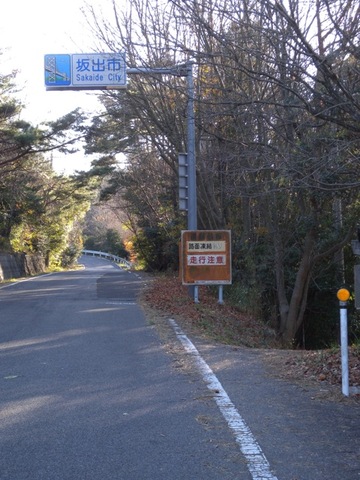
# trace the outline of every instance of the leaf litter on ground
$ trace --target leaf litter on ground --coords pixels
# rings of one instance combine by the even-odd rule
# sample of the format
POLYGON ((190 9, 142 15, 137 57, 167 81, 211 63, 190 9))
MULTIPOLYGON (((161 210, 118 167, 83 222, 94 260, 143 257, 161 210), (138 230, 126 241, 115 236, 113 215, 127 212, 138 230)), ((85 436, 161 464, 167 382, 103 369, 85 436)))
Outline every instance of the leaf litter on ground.
MULTIPOLYGON (((220 306, 213 287, 199 286, 199 297, 200 301, 197 305, 190 295, 188 287, 182 285, 178 277, 173 275, 151 275, 151 280, 143 294, 142 301, 143 305, 164 315, 171 316, 177 320, 187 333, 202 336, 213 341, 240 347, 254 348, 263 350, 265 360, 276 376, 293 381, 307 384, 337 386, 341 385, 342 380, 341 359, 340 348, 335 348, 320 350, 300 350, 284 349, 274 330, 256 317, 242 311, 237 307, 225 303, 220 306)), ((349 358, 349 382, 352 387, 360 387, 360 346, 350 346, 348 350, 349 358)), ((360 395, 354 395, 355 399, 360 402, 360 395)))

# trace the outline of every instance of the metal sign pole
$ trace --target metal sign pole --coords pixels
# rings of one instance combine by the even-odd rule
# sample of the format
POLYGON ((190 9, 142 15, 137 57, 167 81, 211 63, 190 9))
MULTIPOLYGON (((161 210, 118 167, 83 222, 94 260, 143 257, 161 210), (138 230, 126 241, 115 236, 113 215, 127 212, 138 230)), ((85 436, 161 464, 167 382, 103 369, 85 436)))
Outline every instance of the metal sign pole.
POLYGON ((188 230, 197 230, 197 206, 196 183, 196 167, 195 144, 195 130, 194 107, 194 95, 193 72, 193 66, 190 61, 187 65, 187 82, 188 96, 187 119, 187 134, 188 138, 187 145, 188 150, 187 154, 188 166, 188 230))
POLYGON ((171 67, 159 68, 137 67, 126 69, 126 74, 160 74, 178 76, 182 76, 187 78, 187 93, 188 97, 187 112, 187 147, 188 177, 188 230, 197 230, 197 204, 196 181, 196 167, 195 144, 195 130, 194 107, 194 94, 193 71, 193 62, 188 62, 184 65, 176 65, 171 67))
MULTIPOLYGON (((186 65, 187 75, 188 104, 187 107, 187 141, 188 181, 188 230, 197 230, 197 204, 196 181, 196 167, 195 144, 195 129, 194 106, 194 94, 193 71, 193 64, 189 61, 186 65)), ((199 287, 195 285, 194 287, 190 287, 190 292, 194 299, 194 303, 199 303, 199 287)))
MULTIPOLYGON (((126 71, 127 74, 161 74, 177 76, 182 76, 187 78, 187 93, 188 97, 187 110, 187 156, 188 194, 187 207, 188 211, 187 216, 187 224, 189 230, 197 230, 197 201, 196 178, 195 133, 194 98, 193 65, 192 61, 185 64, 162 68, 152 68, 142 67, 128 68, 126 71)), ((199 303, 198 286, 190 287, 195 303, 199 303)))

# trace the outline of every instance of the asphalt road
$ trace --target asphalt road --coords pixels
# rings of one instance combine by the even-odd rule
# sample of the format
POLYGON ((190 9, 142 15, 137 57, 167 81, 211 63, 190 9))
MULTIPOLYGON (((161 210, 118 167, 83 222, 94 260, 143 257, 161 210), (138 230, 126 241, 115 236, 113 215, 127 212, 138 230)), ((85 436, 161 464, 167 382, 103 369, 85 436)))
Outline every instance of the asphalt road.
POLYGON ((146 280, 135 274, 123 271, 106 260, 83 257, 84 270, 42 276, 0 288, 0 480, 294 480, 360 480, 360 409, 358 405, 331 402, 316 398, 311 390, 269 376, 260 351, 214 344, 199 338, 191 340, 169 318, 167 331, 161 334, 145 317, 136 299, 146 280))
POLYGON ((184 374, 165 351, 154 327, 149 325, 135 299, 144 281, 134 274, 122 270, 105 260, 83 257, 82 262, 87 266, 84 270, 48 275, 2 287, 0 293, 0 480, 118 480, 235 479, 250 480, 251 476, 232 436, 202 382, 192 374, 184 374))

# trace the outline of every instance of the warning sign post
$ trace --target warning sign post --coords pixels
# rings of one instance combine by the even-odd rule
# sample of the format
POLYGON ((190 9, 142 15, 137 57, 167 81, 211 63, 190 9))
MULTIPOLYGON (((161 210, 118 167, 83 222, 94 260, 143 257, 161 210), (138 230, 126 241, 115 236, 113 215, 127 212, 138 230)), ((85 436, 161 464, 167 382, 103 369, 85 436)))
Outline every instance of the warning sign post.
POLYGON ((232 283, 231 264, 231 232, 227 230, 183 230, 181 237, 181 251, 182 283, 185 285, 223 285, 232 283))

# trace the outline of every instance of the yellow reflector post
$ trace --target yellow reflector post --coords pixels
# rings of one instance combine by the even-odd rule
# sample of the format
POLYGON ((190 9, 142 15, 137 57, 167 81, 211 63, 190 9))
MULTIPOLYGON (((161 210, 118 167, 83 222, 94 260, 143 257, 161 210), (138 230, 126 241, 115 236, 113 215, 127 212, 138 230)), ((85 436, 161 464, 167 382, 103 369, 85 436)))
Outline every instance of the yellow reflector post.
POLYGON ((337 295, 338 300, 344 302, 348 301, 350 297, 350 293, 347 289, 343 288, 338 290, 337 295))

